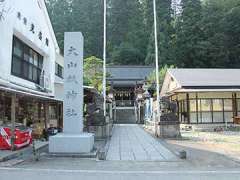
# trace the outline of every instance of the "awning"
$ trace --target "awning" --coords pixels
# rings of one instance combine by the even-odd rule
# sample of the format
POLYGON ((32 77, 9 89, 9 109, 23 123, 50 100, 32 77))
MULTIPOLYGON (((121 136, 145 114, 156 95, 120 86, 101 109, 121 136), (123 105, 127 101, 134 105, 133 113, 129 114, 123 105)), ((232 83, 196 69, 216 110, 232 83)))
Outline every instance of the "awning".
POLYGON ((240 89, 177 89, 179 90, 175 90, 168 93, 171 94, 178 93, 182 93, 197 92, 240 92, 240 89))
POLYGON ((41 95, 30 92, 23 91, 14 89, 9 87, 0 86, 0 90, 14 93, 28 96, 34 97, 45 100, 57 101, 61 101, 62 103, 62 100, 61 99, 53 98, 55 97, 41 95))

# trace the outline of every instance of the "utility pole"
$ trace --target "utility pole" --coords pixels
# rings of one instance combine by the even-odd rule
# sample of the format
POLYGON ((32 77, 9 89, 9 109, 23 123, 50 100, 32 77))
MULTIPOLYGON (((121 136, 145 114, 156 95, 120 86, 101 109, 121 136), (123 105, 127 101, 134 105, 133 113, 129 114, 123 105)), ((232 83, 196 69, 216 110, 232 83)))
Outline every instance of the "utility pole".
MULTIPOLYGON (((158 41, 157 26, 157 22, 156 5, 156 0, 153 0, 153 4, 154 18, 154 28, 155 44, 155 62, 156 68, 155 66, 156 70, 155 69, 156 73, 156 84, 157 100, 157 123, 160 119, 160 107, 159 102, 160 104, 160 100, 159 89, 160 91, 159 84, 159 70, 158 53, 158 41)), ((156 126, 156 123, 155 124, 156 126)), ((156 131, 156 128, 155 129, 156 131)))
POLYGON ((172 0, 172 8, 174 12, 174 20, 176 20, 177 12, 177 0, 172 0))
POLYGON ((103 39, 104 37, 103 44, 103 94, 104 100, 103 104, 104 116, 106 116, 106 29, 107 13, 107 4, 106 0, 104 0, 104 32, 103 39))
POLYGON ((16 95, 14 92, 11 97, 11 150, 14 151, 15 149, 15 143, 14 145, 15 139, 15 129, 16 113, 16 95))

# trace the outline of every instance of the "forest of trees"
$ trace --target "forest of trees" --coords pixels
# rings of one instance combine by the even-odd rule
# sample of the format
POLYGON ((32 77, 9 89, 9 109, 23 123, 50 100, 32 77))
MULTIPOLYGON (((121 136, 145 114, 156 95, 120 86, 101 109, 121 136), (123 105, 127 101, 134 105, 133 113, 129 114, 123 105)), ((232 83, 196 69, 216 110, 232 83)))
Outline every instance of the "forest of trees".
MULTIPOLYGON (((159 54, 159 61, 162 66, 167 65, 174 65, 177 67, 198 67, 235 68, 240 67, 240 0, 180 0, 171 0, 156 0, 157 6, 157 11, 159 54)), ((146 65, 150 65, 154 64, 154 45, 153 22, 153 7, 152 0, 108 0, 107 35, 107 60, 109 64, 146 65)), ((60 48, 63 49, 63 32, 68 31, 82 31, 85 38, 85 57, 95 56, 102 59, 103 35, 103 0, 46 0, 48 9, 60 48)))

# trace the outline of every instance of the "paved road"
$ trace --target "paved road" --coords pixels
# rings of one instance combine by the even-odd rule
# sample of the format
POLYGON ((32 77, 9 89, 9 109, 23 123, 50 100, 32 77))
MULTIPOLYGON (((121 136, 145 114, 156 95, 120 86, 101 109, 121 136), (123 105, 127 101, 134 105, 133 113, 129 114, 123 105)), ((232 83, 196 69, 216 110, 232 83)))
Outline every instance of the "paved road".
POLYGON ((110 142, 109 149, 107 155, 107 160, 120 160, 135 161, 133 160, 140 161, 175 161, 179 159, 171 152, 166 148, 156 139, 151 136, 142 129, 139 125, 133 124, 116 124, 113 130, 113 134, 110 142))
POLYGON ((0 180, 14 180, 18 179, 25 180, 51 180, 55 179, 60 180, 75 180, 79 179, 90 180, 108 180, 106 179, 113 180, 111 179, 118 180, 125 180, 123 179, 132 180, 145 180, 149 179, 154 180, 161 180, 159 179, 168 180, 227 180, 225 179, 232 180, 240 180, 240 171, 218 171, 220 172, 214 171, 106 171, 84 170, 74 170, 40 169, 26 169, 6 168, 4 169, 0 168, 0 180))
MULTIPOLYGON (((40 160, 36 162, 37 161, 28 160, 20 164, 18 164, 13 167, 0 167, 0 180, 56 180, 76 180, 80 179, 87 180, 114 180, 149 180, 147 179, 154 180, 240 180, 240 167, 239 163, 232 161, 226 164, 224 160, 213 164, 207 162, 203 160, 193 161, 192 159, 172 161, 170 157, 167 161, 167 157, 172 156, 175 158, 166 148, 161 145, 159 141, 153 138, 144 131, 144 130, 137 126, 126 126, 121 125, 116 128, 114 132, 113 137, 118 138, 119 141, 115 145, 119 147, 120 156, 126 155, 126 157, 138 157, 137 155, 143 153, 145 157, 150 158, 149 162, 140 160, 136 161, 115 161, 111 160, 105 161, 98 161, 91 159, 68 158, 64 157, 58 157, 58 158, 46 155, 41 156, 40 160), (153 161, 153 156, 148 156, 151 148, 154 153, 160 154, 161 160, 153 161), (134 149, 135 144, 138 148, 134 149), (125 152, 131 152, 129 154, 125 152)), ((219 155, 218 159, 222 160, 219 155)))

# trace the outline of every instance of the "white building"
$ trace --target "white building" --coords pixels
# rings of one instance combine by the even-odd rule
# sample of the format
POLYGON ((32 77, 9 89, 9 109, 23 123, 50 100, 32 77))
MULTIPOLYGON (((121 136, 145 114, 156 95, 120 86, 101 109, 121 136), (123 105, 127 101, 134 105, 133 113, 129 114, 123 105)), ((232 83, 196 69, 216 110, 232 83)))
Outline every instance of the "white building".
POLYGON ((55 61, 56 57, 56 52, 60 52, 45 5, 44 0, 9 0, 3 2, 1 6, 6 11, 3 15, 3 17, 0 22, 0 63, 1 61, 0 72, 1 84, 7 83, 8 86, 47 96, 54 96, 55 61))
MULTIPOLYGON (((55 62, 59 53, 59 48, 56 39, 48 14, 44 0, 2 0, 0 3, 0 125, 6 121, 13 118, 12 114, 8 112, 9 106, 16 106, 16 122, 33 125, 37 122, 41 124, 41 119, 47 120, 50 115, 53 119, 57 119, 57 112, 59 108, 47 108, 53 104, 61 105, 63 103, 55 98, 55 83, 57 79, 55 71, 55 62), (28 114, 31 110, 25 111, 30 108, 35 107, 33 111, 34 117, 30 114, 28 118, 30 122, 26 123, 26 117, 21 117, 28 114), (11 98, 14 98, 15 94, 16 96, 15 104, 11 103, 11 98), (53 115, 50 114, 54 111, 53 115)), ((44 124, 45 128, 50 126, 51 122, 45 120, 44 124)))
POLYGON ((55 71, 55 83, 54 81, 55 87, 54 86, 55 92, 55 98, 56 98, 63 101, 64 91, 64 83, 63 79, 64 71, 63 67, 64 65, 64 59, 62 55, 60 54, 56 54, 55 71))

